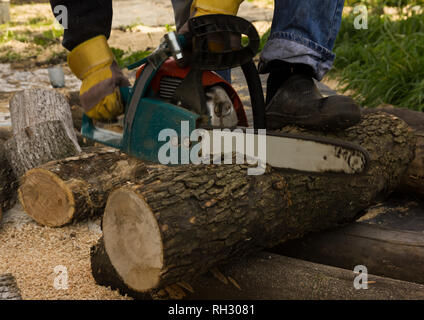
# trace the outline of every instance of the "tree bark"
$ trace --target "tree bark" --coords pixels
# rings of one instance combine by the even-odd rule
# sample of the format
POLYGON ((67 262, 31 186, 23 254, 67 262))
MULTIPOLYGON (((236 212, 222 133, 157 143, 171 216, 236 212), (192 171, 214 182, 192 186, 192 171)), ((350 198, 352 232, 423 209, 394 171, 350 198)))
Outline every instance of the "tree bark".
POLYGON ((17 180, 15 175, 6 156, 6 151, 4 147, 4 141, 8 139, 11 135, 10 130, 0 128, 0 220, 1 222, 3 212, 4 212, 11 208, 15 204, 16 200, 16 193, 18 186, 17 180))
POLYGON ((12 125, 13 135, 6 144, 8 158, 17 177, 19 177, 28 170, 46 162, 77 154, 81 151, 73 125, 71 112, 69 104, 66 97, 54 90, 38 89, 30 89, 16 93, 10 101, 10 112, 12 125))
POLYGON ((100 238, 97 243, 97 244, 91 247, 90 252, 91 268, 93 277, 97 284, 108 287, 111 287, 112 290, 118 290, 121 295, 127 295, 135 299, 140 300, 148 300, 152 299, 151 293, 140 293, 130 289, 126 286, 121 277, 117 274, 110 261, 110 260, 105 251, 103 238, 100 238))
POLYGON ((27 171, 49 161, 72 156, 80 152, 79 146, 75 145, 74 141, 70 139, 62 121, 57 120, 39 123, 25 129, 16 134, 5 143, 6 154, 16 176, 21 177, 27 171))
POLYGON ((22 300, 21 295, 15 279, 11 274, 6 274, 4 275, 0 275, 0 300, 22 300))
POLYGON ((384 107, 385 108, 371 109, 364 109, 364 114, 370 114, 378 112, 382 112, 394 115, 405 121, 414 131, 414 134, 416 138, 416 144, 415 157, 408 167, 407 171, 402 179, 398 189, 402 191, 424 194, 424 113, 407 109, 384 107))
POLYGON ((93 277, 99 285, 107 286, 114 290, 118 290, 122 295, 127 295, 136 299, 160 299, 233 300, 237 299, 243 300, 324 299, 344 300, 365 299, 373 300, 402 299, 424 299, 424 286, 417 284, 380 277, 373 275, 368 275, 368 289, 358 290, 354 289, 354 280, 358 275, 351 270, 347 270, 304 261, 264 252, 255 254, 230 264, 224 265, 209 271, 188 283, 182 282, 148 294, 143 294, 128 288, 114 269, 105 250, 102 237, 91 251, 91 262, 93 277))
MULTIPOLYGON (((371 159, 369 171, 362 176, 330 175, 313 175, 289 173, 268 166, 266 174, 259 176, 248 176, 244 165, 220 166, 216 165, 200 166, 193 165, 169 167, 154 164, 146 165, 147 175, 113 192, 109 197, 103 220, 105 248, 112 264, 120 276, 130 288, 143 293, 181 281, 187 281, 226 261, 269 247, 274 246, 289 239, 298 238, 307 233, 333 227, 354 221, 356 215, 369 206, 377 199, 386 197, 398 184, 413 156, 415 145, 414 137, 406 123, 395 117, 383 114, 364 116, 362 123, 343 132, 331 135, 349 141, 357 143, 369 151, 371 159)), ((285 128, 288 132, 300 131, 296 128, 285 128)))
POLYGON ((39 223, 46 226, 57 227, 76 221, 95 216, 100 216, 103 212, 108 195, 113 189, 123 185, 129 180, 133 179, 144 172, 146 166, 140 161, 134 160, 112 148, 88 148, 80 155, 47 163, 29 171, 22 177, 19 192, 19 198, 26 213, 39 223))
POLYGON ((69 139, 74 142, 76 148, 79 149, 75 133, 70 106, 65 96, 54 90, 40 89, 29 89, 16 93, 10 101, 10 114, 14 135, 18 134, 27 127, 33 127, 41 123, 58 120, 62 122, 69 139))

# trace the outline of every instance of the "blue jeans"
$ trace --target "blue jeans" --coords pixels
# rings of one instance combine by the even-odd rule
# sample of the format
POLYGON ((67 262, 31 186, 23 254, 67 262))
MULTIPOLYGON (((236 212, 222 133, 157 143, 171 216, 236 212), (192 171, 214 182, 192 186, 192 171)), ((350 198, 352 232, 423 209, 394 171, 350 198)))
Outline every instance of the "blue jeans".
MULTIPOLYGON (((266 73, 270 72, 266 65, 273 60, 282 60, 291 63, 297 63, 309 65, 313 68, 315 78, 321 80, 326 73, 330 70, 336 57, 332 51, 340 26, 344 4, 344 0, 275 0, 275 4, 274 13, 270 36, 261 54, 259 69, 261 73, 266 73)), ((189 17, 191 4, 192 0, 172 0, 177 28, 181 27, 189 17)))

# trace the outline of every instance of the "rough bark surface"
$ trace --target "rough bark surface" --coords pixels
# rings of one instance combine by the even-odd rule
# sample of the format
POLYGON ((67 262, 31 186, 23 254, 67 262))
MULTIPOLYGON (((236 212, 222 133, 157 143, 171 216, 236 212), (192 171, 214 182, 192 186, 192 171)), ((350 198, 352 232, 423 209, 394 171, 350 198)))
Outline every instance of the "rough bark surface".
POLYGON ((0 275, 0 300, 22 300, 21 295, 15 279, 11 274, 6 274, 4 275, 0 275))
POLYGON ((422 194, 424 194, 424 113, 407 109, 391 108, 385 107, 387 108, 371 109, 364 109, 365 114, 370 114, 378 112, 383 112, 394 115, 405 121, 414 131, 414 134, 416 138, 416 148, 414 160, 410 164, 407 171, 401 181, 399 186, 399 190, 410 191, 422 194))
POLYGON ((12 207, 16 201, 16 193, 18 185, 16 177, 5 155, 5 150, 0 140, 0 222, 2 217, 2 213, 6 211, 12 207))
MULTIPOLYGON (((134 255, 137 241, 123 241, 127 235, 115 234, 117 230, 128 231, 124 228, 120 229, 120 224, 134 224, 134 220, 125 222, 125 213, 135 209, 140 203, 140 220, 152 213, 159 231, 162 263, 158 277, 151 289, 164 287, 180 281, 189 280, 217 265, 264 248, 276 245, 289 239, 298 238, 307 233, 333 227, 354 221, 356 215, 379 199, 386 197, 398 184, 414 154, 415 142, 413 134, 404 121, 384 113, 365 116, 360 124, 345 131, 331 136, 357 143, 369 151, 371 159, 369 171, 361 176, 328 175, 324 176, 288 173, 278 169, 268 167, 266 174, 259 176, 248 176, 244 165, 217 166, 219 165, 166 167, 159 165, 146 165, 147 173, 140 179, 112 193, 106 206, 103 227, 106 250, 113 265, 125 282, 132 288, 119 266, 125 256, 131 261, 128 250, 134 255), (115 254, 119 246, 119 256, 115 254)), ((289 132, 297 131, 308 132, 296 128, 284 128, 289 132)))
POLYGON ((424 298, 424 286, 417 284, 370 275, 368 279, 369 285, 368 290, 356 290, 353 286, 354 278, 358 275, 349 270, 342 269, 290 258, 266 252, 258 253, 212 270, 198 277, 195 281, 187 283, 181 282, 148 294, 142 294, 128 288, 113 268, 105 251, 102 238, 91 250, 91 261, 93 277, 99 285, 109 286, 123 295, 127 295, 136 299, 206 299, 221 300, 226 299, 257 300, 310 299, 359 300, 368 299, 372 300, 403 299, 419 299, 424 298))
POLYGON ((56 120, 35 124, 20 131, 11 138, 5 143, 5 147, 8 159, 17 177, 21 177, 25 172, 49 161, 72 156, 80 152, 80 148, 70 138, 62 121, 56 120))
POLYGON ((91 268, 93 277, 97 284, 108 287, 111 287, 111 289, 119 291, 121 295, 127 295, 135 299, 140 300, 148 300, 152 298, 150 293, 140 293, 130 289, 125 284, 122 279, 117 273, 113 267, 108 256, 105 251, 103 238, 100 238, 96 245, 90 248, 90 252, 91 268))
POLYGON ((16 177, 7 159, 6 155, 6 151, 3 145, 5 141, 11 137, 11 130, 4 128, 0 128, 0 222, 2 218, 2 213, 8 210, 15 204, 16 200, 16 193, 18 185, 16 177))
POLYGON ((88 148, 80 155, 47 163, 29 171, 22 177, 19 192, 19 198, 26 213, 35 219, 38 223, 49 226, 62 226, 69 223, 102 214, 109 194, 113 189, 123 185, 129 180, 141 175, 145 169, 145 165, 140 161, 134 160, 112 148, 88 148))
POLYGON ((53 121, 57 120, 62 122, 68 136, 74 143, 76 148, 79 149, 73 123, 70 106, 66 97, 60 93, 54 90, 42 89, 29 89, 16 93, 10 101, 10 112, 13 131, 14 135, 18 134, 27 127, 33 127, 41 123, 48 121, 53 121))

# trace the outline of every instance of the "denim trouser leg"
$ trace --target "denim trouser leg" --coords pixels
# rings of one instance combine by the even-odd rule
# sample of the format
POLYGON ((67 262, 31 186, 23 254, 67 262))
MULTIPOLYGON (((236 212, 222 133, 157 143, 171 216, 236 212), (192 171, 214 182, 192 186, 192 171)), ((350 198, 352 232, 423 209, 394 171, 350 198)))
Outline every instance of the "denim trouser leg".
POLYGON ((291 63, 298 63, 310 65, 314 70, 316 79, 321 80, 326 73, 332 66, 335 56, 332 50, 337 35, 340 27, 342 12, 345 0, 275 0, 275 4, 274 15, 269 39, 265 46, 261 55, 260 69, 263 74, 271 71, 267 69, 267 63, 273 60, 282 60, 291 63))

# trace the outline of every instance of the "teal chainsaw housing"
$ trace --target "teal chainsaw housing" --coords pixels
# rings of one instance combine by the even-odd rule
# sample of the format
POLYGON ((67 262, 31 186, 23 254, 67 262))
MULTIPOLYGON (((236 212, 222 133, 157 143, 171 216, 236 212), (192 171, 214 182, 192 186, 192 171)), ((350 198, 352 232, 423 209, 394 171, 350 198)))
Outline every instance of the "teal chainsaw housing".
MULTIPOLYGON (((149 161, 159 163, 158 157, 160 148, 170 141, 159 141, 159 134, 164 129, 171 129, 175 131, 180 139, 181 137, 181 124, 183 120, 188 122, 190 132, 196 128, 196 121, 199 116, 194 113, 170 103, 156 99, 153 97, 142 97, 139 101, 134 115, 132 121, 127 121, 128 113, 125 114, 123 135, 118 133, 96 127, 91 119, 85 115, 83 117, 82 127, 81 131, 83 136, 89 139, 114 148, 120 149, 125 153, 145 161, 149 161)), ((128 107, 133 97, 133 88, 127 87, 120 88, 125 105, 128 107)))

